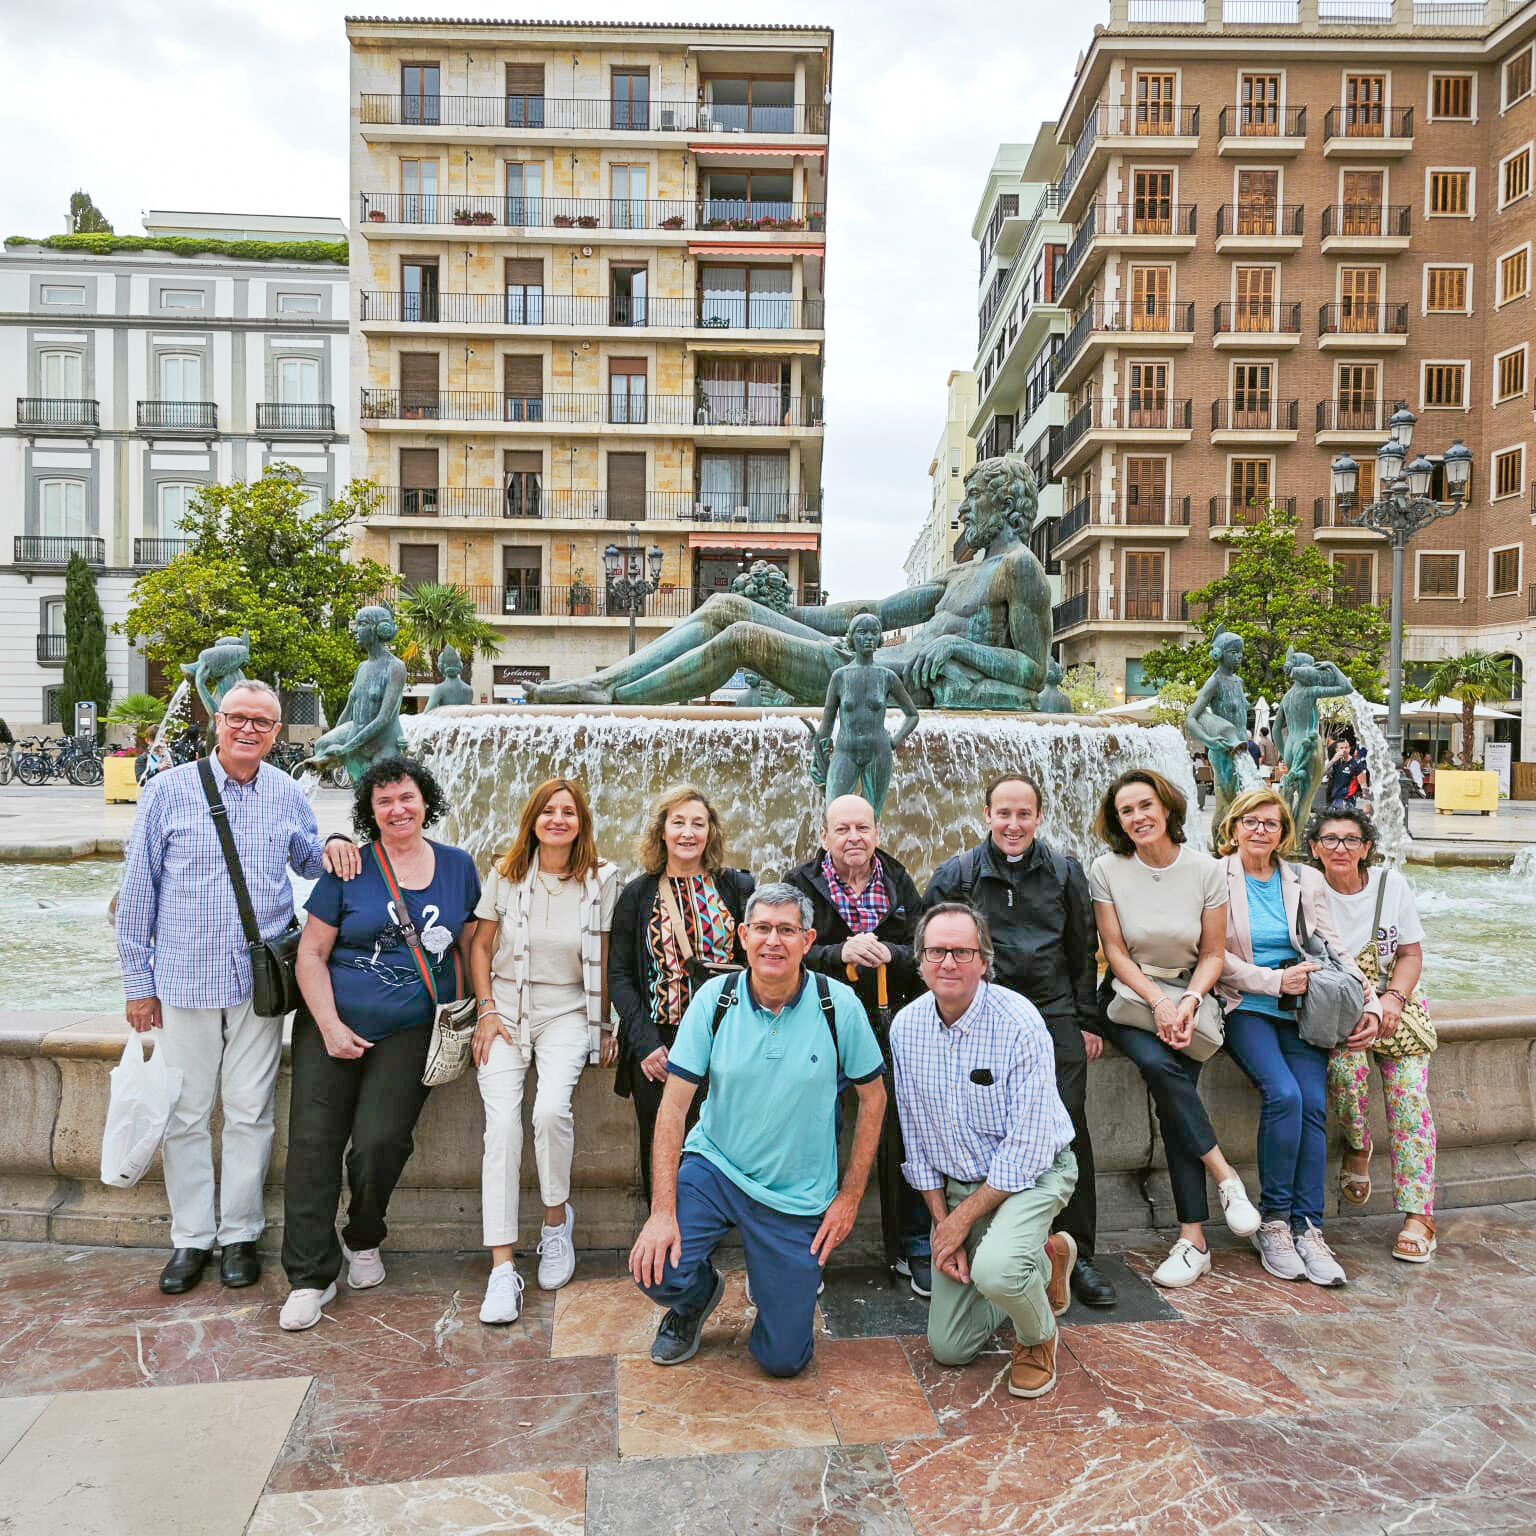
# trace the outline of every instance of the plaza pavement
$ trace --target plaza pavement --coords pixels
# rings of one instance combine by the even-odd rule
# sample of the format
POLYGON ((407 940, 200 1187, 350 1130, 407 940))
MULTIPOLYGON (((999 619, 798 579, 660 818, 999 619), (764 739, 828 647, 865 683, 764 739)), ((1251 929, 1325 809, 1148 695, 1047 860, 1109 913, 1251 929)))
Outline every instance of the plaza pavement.
POLYGON ((1000 1337, 968 1368, 937 1367, 922 1336, 924 1306, 868 1269, 831 1268, 812 1367, 793 1382, 766 1379, 744 1350, 751 1317, 737 1272, 693 1362, 663 1371, 646 1358, 657 1313, 629 1282, 614 1251, 582 1253, 575 1282, 554 1296, 529 1288, 524 1319, 500 1331, 477 1323, 483 1255, 386 1256, 391 1274, 379 1290, 341 1293, 314 1332, 287 1336, 276 1327, 283 1280, 274 1264, 256 1289, 224 1292, 213 1278, 185 1297, 160 1297, 153 1283, 163 1255, 149 1250, 0 1246, 0 1529, 8 1536, 262 1536, 512 1532, 578 1536, 1077 1536, 1384 1536, 1389 1533, 1531 1533, 1536 1514, 1536 1204, 1448 1213, 1432 1265, 1404 1266, 1387 1253, 1395 1217, 1337 1221, 1330 1232, 1352 1284, 1335 1292, 1269 1279, 1248 1247, 1217 1238, 1216 1272, 1191 1290, 1159 1294, 1144 1279, 1163 1251, 1139 1233, 1131 1246, 1105 1244, 1123 1303, 1107 1315, 1074 1308, 1065 1321, 1057 1390, 1030 1403, 1006 1395, 1009 1356, 1000 1337))

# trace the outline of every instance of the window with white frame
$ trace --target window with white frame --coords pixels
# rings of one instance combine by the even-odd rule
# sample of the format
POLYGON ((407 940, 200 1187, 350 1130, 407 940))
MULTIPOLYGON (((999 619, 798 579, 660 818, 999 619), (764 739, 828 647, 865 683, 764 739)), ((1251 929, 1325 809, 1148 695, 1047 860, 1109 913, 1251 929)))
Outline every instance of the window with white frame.
POLYGON ((147 531, 148 536, 163 539, 182 539, 183 521, 201 487, 195 483, 161 482, 156 489, 154 523, 147 531))
POLYGON ((1528 144, 1500 161, 1500 207, 1504 208, 1530 195, 1532 171, 1532 146, 1528 144))
POLYGON ((1533 48, 1528 46, 1505 63, 1503 69, 1503 85, 1502 108, 1507 109, 1531 94, 1533 83, 1533 48))
POLYGON ((40 534, 49 537, 78 537, 86 534, 86 487, 84 481, 64 479, 49 479, 39 482, 38 520, 40 534))
POLYGON ((1524 482, 1524 445, 1518 445, 1495 452, 1492 457, 1492 486, 1491 499, 1496 500, 1519 496, 1524 482))
POLYGON ((1467 384, 1468 362, 1426 361, 1421 364, 1421 409, 1467 409, 1467 384))
POLYGON ((1424 284, 1423 307, 1425 313, 1471 313, 1472 267, 1469 263, 1452 265, 1426 265, 1424 269, 1424 284))
POLYGON ((1471 74, 1447 74, 1431 73, 1429 79, 1429 115, 1431 120, 1470 121, 1476 117, 1476 76, 1471 74))
POLYGON ((1431 168, 1426 171, 1426 215, 1430 217, 1454 217, 1469 218, 1475 215, 1475 171, 1471 168, 1431 168))
POLYGON ((1527 385, 1527 358, 1528 344, 1523 344, 1494 356, 1494 400, 1496 404, 1525 395, 1527 385))
POLYGON ((48 599, 44 602, 42 612, 42 632, 49 637, 62 637, 67 633, 66 624, 66 600, 62 597, 48 599))
POLYGON ((162 401, 186 403, 202 400, 202 356, 195 353, 163 353, 159 360, 159 397, 162 401))
POLYGON ((315 293, 279 292, 276 298, 276 313, 281 314, 304 314, 319 315, 322 310, 321 296, 315 293))
POLYGON ((276 359, 276 377, 279 402, 285 404, 318 404, 320 399, 320 361, 312 356, 286 356, 276 359))
POLYGON ((1416 596, 1421 599, 1459 599, 1462 595, 1462 573, 1463 555, 1461 551, 1420 551, 1417 558, 1416 596))
POLYGON ((39 355, 39 377, 40 393, 43 398, 75 400, 83 397, 83 358, 80 352, 72 350, 48 350, 39 355))
POLYGON ((160 308, 167 310, 186 310, 203 308, 204 294, 200 289, 177 289, 167 288, 160 291, 160 308))
POLYGON ((1530 290, 1530 262, 1531 244, 1528 242, 1522 246, 1500 257, 1498 264, 1498 304, 1502 305, 1528 295, 1530 290))
POLYGON ((84 307, 86 301, 86 292, 84 286, 68 285, 51 285, 45 284, 40 287, 40 303, 47 305, 54 305, 84 307))
POLYGON ((1520 590, 1522 570, 1522 545, 1513 545, 1491 550, 1489 556, 1489 597, 1514 595, 1520 590))

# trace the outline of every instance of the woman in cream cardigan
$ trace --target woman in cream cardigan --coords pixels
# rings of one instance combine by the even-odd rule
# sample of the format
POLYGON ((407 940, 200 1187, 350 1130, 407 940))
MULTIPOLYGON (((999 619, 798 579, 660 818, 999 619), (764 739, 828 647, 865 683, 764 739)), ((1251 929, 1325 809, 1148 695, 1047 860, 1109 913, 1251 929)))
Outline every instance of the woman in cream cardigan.
POLYGON ((1365 987, 1365 1010, 1346 1047, 1356 1051, 1374 1040, 1380 1021, 1380 1004, 1335 930, 1323 877, 1315 869, 1290 861, 1297 834, 1289 808, 1272 788, 1256 788, 1237 796, 1218 827, 1217 845, 1224 859, 1228 896, 1225 964, 1217 992, 1227 1010, 1225 1048, 1262 1094, 1258 1135, 1261 1225, 1251 1238, 1266 1270, 1279 1278, 1339 1287, 1347 1277, 1322 1236, 1327 1150, 1326 1136, 1328 1052, 1300 1039, 1296 1011, 1317 964, 1303 959, 1298 942, 1298 912, 1304 916, 1307 930, 1324 938, 1365 987))

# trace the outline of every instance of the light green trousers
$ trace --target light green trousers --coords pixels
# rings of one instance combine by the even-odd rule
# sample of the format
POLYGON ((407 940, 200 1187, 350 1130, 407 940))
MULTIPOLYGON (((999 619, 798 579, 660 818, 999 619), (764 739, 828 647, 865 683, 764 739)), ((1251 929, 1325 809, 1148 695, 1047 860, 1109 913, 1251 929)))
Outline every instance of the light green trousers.
MULTIPOLYGON (((961 1365, 973 1360, 1005 1319, 1012 1322, 1019 1344, 1032 1345, 1052 1337, 1057 1329, 1045 1288, 1050 1269, 1043 1250, 1054 1218, 1065 1207, 1077 1183, 1078 1169, 1071 1148, 1063 1150, 1032 1188, 1014 1194, 972 1227, 966 1246, 972 1283, 963 1286, 934 1266, 927 1335, 934 1358, 942 1364, 961 1365)), ((951 1211, 981 1185, 950 1180, 944 1186, 947 1206, 951 1211)))

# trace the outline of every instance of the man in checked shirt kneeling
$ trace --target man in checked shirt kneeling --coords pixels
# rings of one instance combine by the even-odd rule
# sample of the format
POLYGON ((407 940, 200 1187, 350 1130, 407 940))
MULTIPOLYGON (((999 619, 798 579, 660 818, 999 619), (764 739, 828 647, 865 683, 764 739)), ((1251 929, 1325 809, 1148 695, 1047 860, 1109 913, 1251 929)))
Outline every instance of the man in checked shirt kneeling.
POLYGON ((1017 1397, 1039 1397, 1051 1391, 1056 1381, 1057 1317, 1068 1309, 1076 1244, 1068 1232, 1050 1234, 1051 1222, 1068 1201, 1077 1181, 1072 1122, 1056 1090, 1053 1040, 1039 1012, 1025 998, 989 981, 993 947, 985 920, 966 904, 945 901, 929 909, 918 923, 914 944, 927 994, 902 1009, 890 1027, 897 1102, 906 1154, 902 1172, 932 1212, 933 1286, 927 1334, 934 1357, 945 1365, 971 1362, 1006 1318, 1012 1321, 1016 1337, 1008 1390, 1017 1397))

